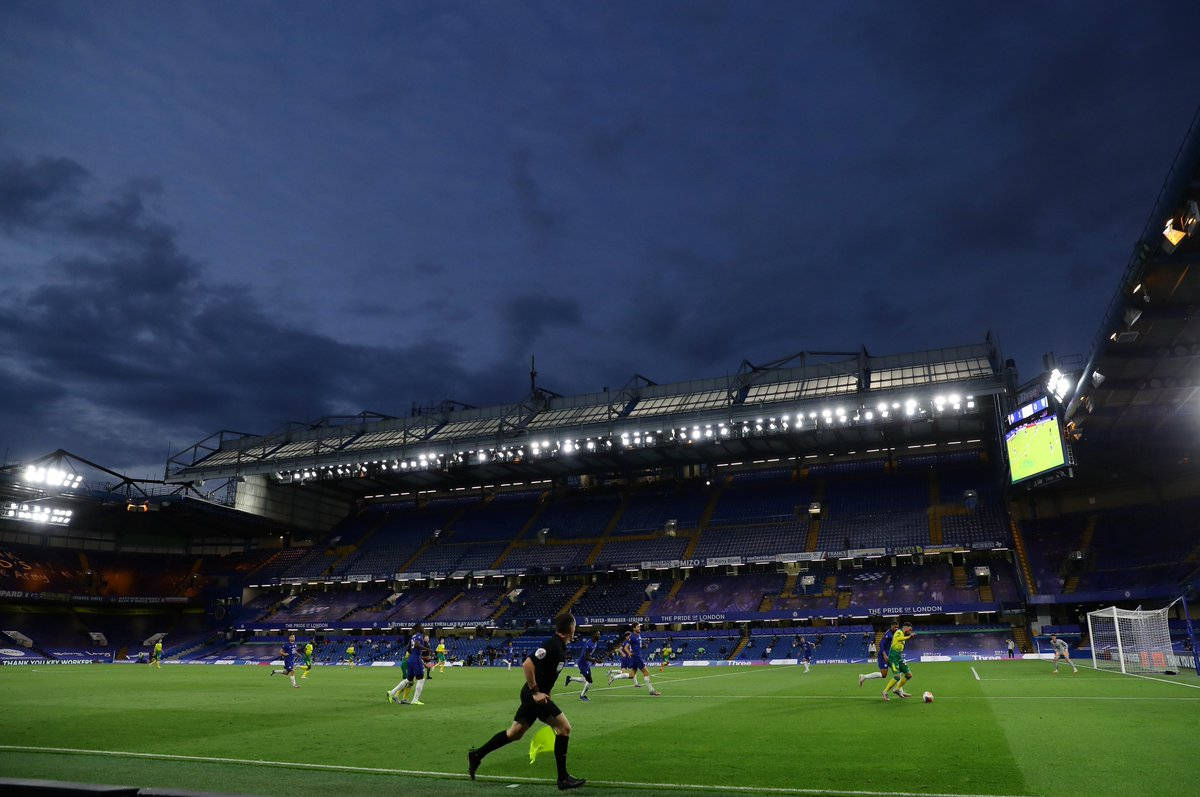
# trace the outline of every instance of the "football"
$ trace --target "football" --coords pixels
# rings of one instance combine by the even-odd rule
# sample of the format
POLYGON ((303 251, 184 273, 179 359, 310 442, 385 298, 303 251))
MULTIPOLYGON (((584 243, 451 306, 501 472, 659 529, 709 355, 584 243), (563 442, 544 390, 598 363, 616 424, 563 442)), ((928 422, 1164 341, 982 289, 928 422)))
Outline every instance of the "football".
POLYGON ((934 698, 933 694, 929 691, 925 691, 923 694, 923 698, 924 702, 928 703, 932 703, 934 698))

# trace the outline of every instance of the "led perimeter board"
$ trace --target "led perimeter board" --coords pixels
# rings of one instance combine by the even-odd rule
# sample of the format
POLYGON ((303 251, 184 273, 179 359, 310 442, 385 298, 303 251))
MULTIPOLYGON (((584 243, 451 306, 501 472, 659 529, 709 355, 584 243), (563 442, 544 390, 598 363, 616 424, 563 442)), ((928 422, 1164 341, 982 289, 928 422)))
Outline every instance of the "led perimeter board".
POLYGON ((1046 399, 1040 399, 1008 415, 1009 427, 1005 434, 1006 447, 1010 470, 1011 482, 1015 484, 1067 466, 1060 421, 1046 399))

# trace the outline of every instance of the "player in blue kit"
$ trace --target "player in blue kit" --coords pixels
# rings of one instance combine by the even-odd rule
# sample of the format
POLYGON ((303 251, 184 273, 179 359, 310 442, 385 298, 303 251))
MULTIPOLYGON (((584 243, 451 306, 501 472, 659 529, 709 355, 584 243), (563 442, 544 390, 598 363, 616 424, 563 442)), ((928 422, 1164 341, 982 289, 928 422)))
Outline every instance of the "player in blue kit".
POLYGON ((394 702, 399 692, 401 704, 424 705, 420 700, 425 682, 425 666, 422 656, 430 651, 423 630, 422 625, 419 623, 414 626, 410 638, 407 659, 407 680, 402 681, 388 691, 389 702, 394 702), (407 700, 407 696, 411 690, 413 693, 412 701, 407 700))
POLYGON ((610 682, 625 677, 633 678, 637 687, 636 677, 640 672, 644 678, 649 694, 656 697, 661 694, 652 685, 650 675, 642 657, 642 649, 643 643, 641 635, 642 623, 634 623, 625 643, 626 650, 629 657, 629 664, 631 675, 622 674, 610 678, 610 682))
POLYGON ((877 652, 877 663, 878 671, 858 676, 860 688, 865 681, 878 678, 882 679, 887 677, 889 668, 888 654, 890 650, 893 637, 899 626, 898 621, 893 621, 882 637, 877 652))
POLYGON ((801 661, 804 667, 805 673, 809 673, 813 654, 815 649, 810 639, 806 637, 802 639, 801 650, 801 661))
POLYGON ((272 670, 270 675, 285 674, 290 677, 291 685, 295 688, 299 688, 294 673, 295 660, 297 653, 297 645, 295 639, 295 635, 289 635, 287 641, 282 645, 280 650, 283 660, 283 670, 272 670))
POLYGON ((616 680, 631 678, 636 688, 641 686, 637 679, 637 673, 632 666, 632 657, 629 640, 633 630, 627 630, 617 637, 615 650, 619 658, 619 669, 615 671, 610 671, 608 682, 610 686, 616 680))
MULTIPOLYGON (((574 680, 584 682, 579 696, 580 700, 586 702, 591 701, 586 695, 593 682, 591 670, 594 655, 600 641, 601 636, 599 631, 595 631, 589 640, 585 640, 576 663, 580 674, 574 680)), ((568 675, 565 681, 567 685, 572 684, 572 676, 568 675)))

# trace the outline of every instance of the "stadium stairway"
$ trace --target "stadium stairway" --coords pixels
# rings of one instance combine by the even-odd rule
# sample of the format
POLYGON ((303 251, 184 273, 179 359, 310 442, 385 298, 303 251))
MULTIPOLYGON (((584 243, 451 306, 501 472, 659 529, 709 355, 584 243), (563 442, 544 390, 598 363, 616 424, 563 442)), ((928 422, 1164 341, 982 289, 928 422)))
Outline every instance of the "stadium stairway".
POLYGON ((726 660, 733 661, 737 660, 743 650, 750 641, 750 637, 747 633, 741 637, 741 638, 736 646, 726 658, 726 660))
POLYGON ((1035 583, 1029 561, 1025 544, 1018 524, 1015 519, 1015 515, 1010 506, 1009 519, 1010 530, 1012 534, 1015 548, 1020 566, 1020 572, 1024 581, 1027 594, 1034 594, 1035 583))
POLYGON ((702 532, 707 529, 712 517, 715 512, 720 498, 723 493, 725 488, 732 480, 732 475, 728 475, 717 481, 717 485, 709 499, 697 525, 697 531, 702 532))
POLYGON ((990 603, 994 603, 994 595, 990 585, 980 585, 978 591, 981 602, 990 603))
POLYGON ((968 582, 968 577, 964 566, 960 565, 953 565, 952 569, 953 585, 959 589, 968 589, 970 586, 968 582))
MULTIPOLYGON (((626 493, 622 498, 612 517, 606 525, 602 534, 596 542, 584 563, 588 568, 594 565, 604 546, 609 540, 632 498, 632 493, 626 493)), ((583 593, 579 593, 564 609, 565 612, 583 593)))
POLYGON ((698 531, 687 532, 684 534, 688 535, 689 542, 684 551, 682 558, 686 560, 693 558, 700 539, 700 532, 698 531))
POLYGON ((929 508, 928 512, 929 540, 931 545, 944 545, 944 536, 942 524, 942 512, 940 492, 940 483, 938 476, 937 468, 931 468, 929 472, 929 508))
MULTIPOLYGON (((1088 517, 1081 533, 1078 550, 1082 552, 1086 557, 1090 550, 1098 519, 1098 515, 1093 514, 1088 517)), ((1076 573, 1069 576, 1065 581, 1063 590, 1065 594, 1074 593, 1077 589, 1080 578, 1080 574, 1076 573)))
POLYGON ((546 491, 540 496, 539 501, 532 514, 508 545, 491 565, 491 569, 498 569, 510 553, 518 548, 517 542, 523 538, 534 525, 550 501, 550 492, 546 491))
POLYGON ((342 546, 333 549, 341 554, 330 566, 327 572, 334 573, 343 561, 354 553, 363 549, 367 542, 381 529, 386 525, 388 519, 386 515, 381 514, 366 532, 355 544, 342 546))
POLYGON ((578 589, 561 609, 559 614, 569 612, 573 607, 583 596, 587 591, 590 585, 584 584, 578 589))
MULTIPOLYGON (((809 527, 805 547, 805 551, 811 552, 817 550, 820 530, 820 515, 809 515, 809 527)), ((822 478, 817 480, 813 492, 812 500, 816 502, 823 503, 824 501, 827 483, 826 479, 822 478)))
POLYGON ((837 609, 846 609, 850 608, 852 597, 852 592, 849 590, 843 590, 838 592, 837 603, 837 609))
POLYGON ((181 650, 172 652, 168 655, 164 650, 164 659, 182 660, 192 653, 205 647, 213 642, 217 637, 214 635, 209 635, 197 641, 193 644, 181 650))
POLYGON ((458 593, 453 597, 430 614, 428 621, 435 621, 438 615, 443 611, 447 609, 468 593, 465 590, 458 593))
POLYGON ((1023 652, 1032 652, 1033 649, 1031 640, 1027 629, 1024 625, 1012 626, 1012 634, 1016 642, 1019 649, 1023 652))
POLYGON ((799 575, 798 573, 789 573, 786 578, 784 586, 780 594, 780 598, 788 598, 795 597, 794 589, 798 581, 799 575))

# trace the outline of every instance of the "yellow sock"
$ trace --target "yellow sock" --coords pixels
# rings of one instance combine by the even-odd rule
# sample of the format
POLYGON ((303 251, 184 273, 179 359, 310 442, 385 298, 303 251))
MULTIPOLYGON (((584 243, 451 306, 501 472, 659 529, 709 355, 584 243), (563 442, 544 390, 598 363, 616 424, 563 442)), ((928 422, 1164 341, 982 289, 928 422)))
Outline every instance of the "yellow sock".
POLYGON ((897 684, 897 679, 893 677, 894 678, 890 678, 885 687, 884 692, 890 692, 897 684))

